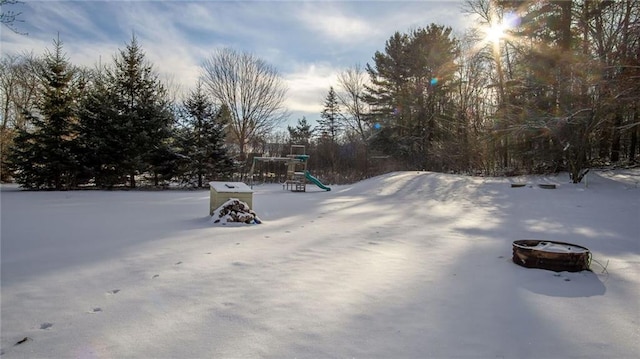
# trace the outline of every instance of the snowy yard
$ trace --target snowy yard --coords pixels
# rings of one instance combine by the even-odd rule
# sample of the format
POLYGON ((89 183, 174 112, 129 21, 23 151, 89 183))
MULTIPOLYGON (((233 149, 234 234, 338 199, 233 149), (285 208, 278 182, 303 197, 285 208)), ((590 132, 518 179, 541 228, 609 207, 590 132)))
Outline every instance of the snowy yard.
POLYGON ((4 185, 1 195, 1 358, 572 358, 633 358, 640 352, 640 170, 589 173, 588 186, 569 184, 568 175, 509 179, 477 178, 422 172, 396 172, 347 186, 333 186, 329 193, 311 185, 306 193, 287 192, 279 185, 255 186, 253 205, 264 224, 221 226, 210 223, 208 191, 140 191, 22 192, 4 185), (592 263, 593 272, 560 273, 517 266, 511 260, 512 241, 520 239, 541 239, 573 243, 589 248, 597 262, 592 263), (557 183, 557 189, 539 189, 538 183, 557 183), (510 182, 528 182, 530 186, 511 188, 510 182))

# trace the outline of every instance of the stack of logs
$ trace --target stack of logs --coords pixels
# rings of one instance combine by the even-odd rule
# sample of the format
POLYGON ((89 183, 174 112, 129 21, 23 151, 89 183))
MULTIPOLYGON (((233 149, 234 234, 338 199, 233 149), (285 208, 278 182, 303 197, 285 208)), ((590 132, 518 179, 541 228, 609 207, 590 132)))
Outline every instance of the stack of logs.
POLYGON ((216 210, 213 215, 214 223, 228 223, 233 222, 251 224, 260 224, 261 222, 257 215, 246 203, 234 198, 231 198, 217 209, 216 210))

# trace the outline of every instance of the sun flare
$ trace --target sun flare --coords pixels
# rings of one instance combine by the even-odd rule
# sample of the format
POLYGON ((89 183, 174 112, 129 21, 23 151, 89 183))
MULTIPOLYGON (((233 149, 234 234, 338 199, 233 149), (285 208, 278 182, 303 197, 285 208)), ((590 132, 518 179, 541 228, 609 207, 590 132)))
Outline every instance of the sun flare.
POLYGON ((498 23, 492 25, 485 30, 485 37, 487 42, 489 42, 498 43, 501 39, 505 37, 506 24, 502 23, 498 23))

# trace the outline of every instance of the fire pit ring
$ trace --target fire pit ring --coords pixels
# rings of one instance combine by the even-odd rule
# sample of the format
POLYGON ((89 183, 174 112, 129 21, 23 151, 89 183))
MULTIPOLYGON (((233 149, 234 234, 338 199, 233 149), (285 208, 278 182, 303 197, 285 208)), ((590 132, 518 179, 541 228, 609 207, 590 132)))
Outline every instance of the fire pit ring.
POLYGON ((589 270, 591 259, 591 252, 585 247, 569 243, 544 240, 525 239, 513 241, 513 262, 519 265, 529 268, 537 268, 549 270, 557 272, 565 271, 572 272, 578 272, 584 270, 589 270))

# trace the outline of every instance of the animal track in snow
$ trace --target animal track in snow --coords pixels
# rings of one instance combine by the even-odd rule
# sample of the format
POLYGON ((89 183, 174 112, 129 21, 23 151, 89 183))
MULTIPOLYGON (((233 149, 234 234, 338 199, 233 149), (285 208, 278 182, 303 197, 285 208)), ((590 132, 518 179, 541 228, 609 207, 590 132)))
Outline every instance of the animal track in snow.
POLYGON ((120 289, 114 289, 109 291, 106 293, 112 295, 114 294, 118 294, 116 293, 120 292, 120 289))
POLYGON ((41 324, 40 327, 41 330, 45 330, 51 328, 53 325, 53 323, 45 322, 41 324))
POLYGON ((153 279, 154 278, 158 278, 159 276, 159 274, 155 274, 152 278, 153 279))
POLYGON ((175 265, 179 265, 183 263, 182 261, 179 261, 175 263, 175 265))
POLYGON ((103 311, 102 310, 100 307, 97 307, 93 308, 91 311, 87 312, 91 314, 95 314, 103 311))
POLYGON ((31 341, 32 339, 28 337, 24 337, 24 338, 16 342, 14 345, 15 346, 22 344, 28 341, 31 341))
POLYGON ((552 275, 555 277, 563 277, 564 282, 565 280, 566 282, 571 281, 571 279, 567 277, 565 277, 561 276, 563 275, 559 273, 556 273, 552 275))

